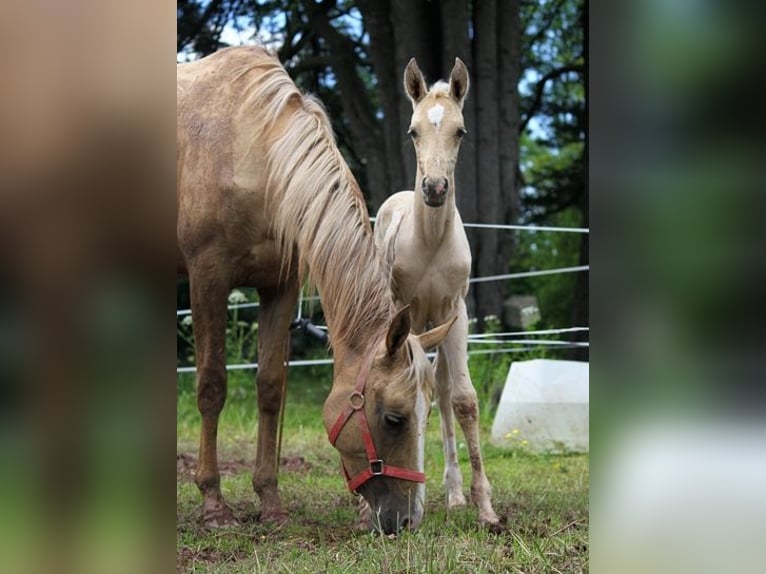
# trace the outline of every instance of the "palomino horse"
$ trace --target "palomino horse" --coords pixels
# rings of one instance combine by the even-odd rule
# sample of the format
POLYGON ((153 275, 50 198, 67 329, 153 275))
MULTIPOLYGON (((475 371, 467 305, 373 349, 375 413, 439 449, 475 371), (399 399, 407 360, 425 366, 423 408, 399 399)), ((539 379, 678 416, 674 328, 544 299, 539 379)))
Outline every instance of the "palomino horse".
POLYGON ((217 458, 217 423, 226 396, 225 337, 227 294, 233 286, 256 286, 260 296, 257 386, 259 416, 257 448, 253 485, 261 501, 261 521, 283 521, 288 517, 277 487, 279 431, 286 384, 289 331, 301 280, 306 272, 319 291, 334 350, 333 387, 324 405, 323 418, 352 490, 360 492, 375 511, 376 527, 387 533, 417 526, 423 516, 424 482, 423 439, 434 372, 422 348, 440 344, 450 328, 446 324, 419 337, 411 336, 408 310, 395 311, 386 264, 377 253, 362 193, 335 144, 327 116, 318 101, 301 94, 275 57, 262 48, 225 49, 197 62, 177 66, 177 230, 180 270, 189 275, 197 366, 197 401, 202 420, 197 484, 203 496, 203 521, 211 527, 236 522, 221 494, 217 458))
POLYGON ((410 304, 413 332, 423 332, 429 323, 438 324, 457 314, 457 321, 439 348, 436 360, 436 389, 441 416, 441 427, 445 460, 444 482, 447 491, 449 507, 465 504, 460 470, 458 466, 453 414, 457 417, 467 441, 472 471, 471 498, 478 507, 480 523, 494 526, 500 523, 490 501, 491 489, 484 471, 478 433, 478 401, 467 367, 467 318, 465 302, 471 265, 471 253, 460 216, 456 208, 454 170, 462 137, 466 133, 462 113, 463 103, 469 88, 468 72, 462 61, 457 58, 448 83, 438 82, 428 91, 422 74, 413 58, 405 69, 404 85, 414 109, 409 131, 415 146, 417 158, 416 192, 406 191, 394 194, 381 206, 376 219, 375 239, 380 249, 388 255, 393 264, 392 287, 398 304, 410 304))

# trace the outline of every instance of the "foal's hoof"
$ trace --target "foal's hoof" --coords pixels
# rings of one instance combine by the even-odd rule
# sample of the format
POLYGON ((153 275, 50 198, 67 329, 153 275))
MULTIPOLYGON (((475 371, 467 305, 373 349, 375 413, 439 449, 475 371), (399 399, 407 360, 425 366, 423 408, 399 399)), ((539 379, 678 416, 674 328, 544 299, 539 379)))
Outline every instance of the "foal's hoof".
POLYGON ((505 526, 504 521, 493 512, 492 514, 484 517, 480 516, 479 521, 480 526, 488 531, 493 534, 500 534, 506 531, 507 527, 505 526))
POLYGON ((229 507, 224 505, 216 508, 207 509, 203 511, 203 523, 206 528, 220 528, 238 526, 239 524, 229 507))
POLYGON ((466 506, 467 503, 466 498, 462 492, 458 491, 458 492, 448 494, 447 505, 448 509, 456 508, 466 506))

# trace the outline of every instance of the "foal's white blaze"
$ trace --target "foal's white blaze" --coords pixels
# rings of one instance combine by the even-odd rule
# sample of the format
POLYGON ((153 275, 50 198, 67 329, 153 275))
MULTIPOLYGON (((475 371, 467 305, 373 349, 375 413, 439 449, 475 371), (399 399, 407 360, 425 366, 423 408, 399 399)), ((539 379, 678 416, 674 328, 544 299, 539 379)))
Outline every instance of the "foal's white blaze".
POLYGON ((444 108, 441 104, 436 104, 428 109, 427 115, 429 120, 435 127, 438 132, 443 116, 444 112, 444 108))

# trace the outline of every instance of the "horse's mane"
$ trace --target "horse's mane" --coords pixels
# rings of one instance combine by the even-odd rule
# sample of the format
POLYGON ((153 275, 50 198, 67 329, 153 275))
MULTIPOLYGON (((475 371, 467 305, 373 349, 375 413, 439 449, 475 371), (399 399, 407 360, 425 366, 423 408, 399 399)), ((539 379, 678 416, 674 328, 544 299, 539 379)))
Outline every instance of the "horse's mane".
POLYGON ((281 246, 283 272, 292 265, 297 247, 298 272, 302 277, 308 269, 309 280, 318 288, 333 343, 358 348, 368 345, 372 336, 377 336, 393 312, 393 299, 388 287, 388 272, 375 247, 368 215, 361 190, 336 145, 329 120, 320 102, 315 98, 301 93, 275 57, 264 50, 253 48, 258 51, 258 58, 251 58, 251 67, 246 66, 238 73, 248 81, 244 95, 246 108, 259 117, 260 128, 253 137, 268 137, 268 191, 274 210, 273 230, 281 246), (286 126, 282 133, 274 133, 273 128, 278 119, 286 126), (248 74, 257 67, 260 73, 248 74))

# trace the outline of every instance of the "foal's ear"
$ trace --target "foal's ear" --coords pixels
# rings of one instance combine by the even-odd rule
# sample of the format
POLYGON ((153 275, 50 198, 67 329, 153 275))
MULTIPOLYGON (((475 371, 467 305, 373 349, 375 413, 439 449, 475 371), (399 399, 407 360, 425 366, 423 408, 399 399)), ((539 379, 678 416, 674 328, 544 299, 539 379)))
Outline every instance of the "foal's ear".
POLYGON ((407 65, 404 74, 404 85, 405 91, 412 102, 414 108, 419 101, 427 94, 427 88, 424 78, 416 62, 415 58, 412 58, 407 65))
POLYGON ((399 349, 405 342, 410 332, 410 324, 409 305, 406 305, 395 314, 389 327, 386 337, 386 345, 388 357, 393 357, 399 349))
POLYGON ((434 328, 416 337, 425 351, 431 348, 436 347, 441 344, 453 325, 457 319, 457 315, 450 320, 437 327, 434 328))
POLYGON ((469 89, 470 84, 468 71, 464 63, 460 58, 456 58, 455 63, 451 72, 449 82, 449 92, 451 96, 457 103, 462 110, 464 101, 469 89))

